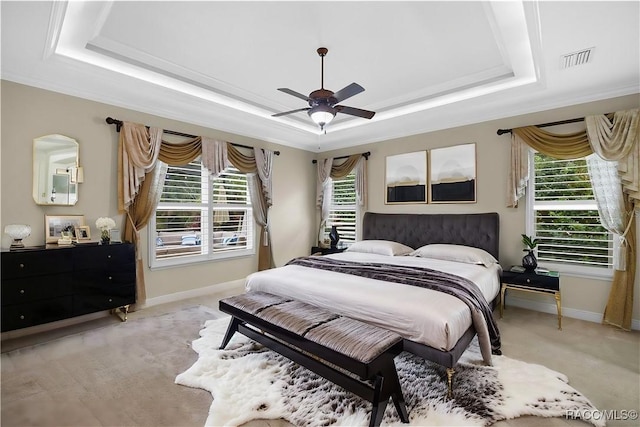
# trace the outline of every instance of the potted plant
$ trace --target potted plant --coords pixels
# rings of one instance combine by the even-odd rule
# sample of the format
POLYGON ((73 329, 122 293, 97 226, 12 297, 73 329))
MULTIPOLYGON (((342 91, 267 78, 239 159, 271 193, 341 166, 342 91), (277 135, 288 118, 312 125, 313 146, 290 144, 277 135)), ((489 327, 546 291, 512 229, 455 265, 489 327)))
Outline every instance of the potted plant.
POLYGON ((522 258, 522 266, 528 271, 534 271, 537 266, 537 260, 534 251, 538 244, 539 240, 522 233, 522 243, 527 247, 523 251, 528 253, 522 258))

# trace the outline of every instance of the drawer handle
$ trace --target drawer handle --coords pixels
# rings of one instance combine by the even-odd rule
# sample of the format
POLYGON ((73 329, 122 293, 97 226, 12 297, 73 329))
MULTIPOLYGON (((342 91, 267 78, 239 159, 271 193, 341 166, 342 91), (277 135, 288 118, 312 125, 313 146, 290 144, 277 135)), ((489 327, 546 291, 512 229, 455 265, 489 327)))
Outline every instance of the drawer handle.
POLYGON ((20 315, 20 319, 23 320, 25 319, 25 316, 24 315, 20 315))
POLYGON ((107 258, 110 259, 111 257, 111 255, 107 255, 107 258))
POLYGON ((112 280, 112 276, 109 276, 108 279, 111 280, 112 280))
POLYGON ((109 298, 108 302, 113 302, 113 299, 111 298, 109 298))
POLYGON ((526 279, 526 282, 529 283, 530 283, 530 279, 526 279))
POLYGON ((26 266, 22 263, 20 263, 19 266, 20 268, 24 268, 26 266))
POLYGON ((23 290, 22 288, 20 291, 20 294, 24 294, 25 292, 24 288, 23 290))

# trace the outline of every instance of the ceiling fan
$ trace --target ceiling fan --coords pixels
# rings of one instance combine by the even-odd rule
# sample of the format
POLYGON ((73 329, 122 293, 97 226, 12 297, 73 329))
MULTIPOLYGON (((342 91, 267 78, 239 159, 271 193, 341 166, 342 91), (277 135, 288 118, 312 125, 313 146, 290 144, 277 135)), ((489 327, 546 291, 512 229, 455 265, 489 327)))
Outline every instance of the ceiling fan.
POLYGON ((335 93, 324 88, 324 58, 328 52, 328 48, 321 47, 316 50, 321 59, 321 88, 312 92, 307 96, 287 88, 278 88, 278 90, 309 102, 309 107, 273 114, 272 117, 277 117, 303 111, 307 111, 308 114, 315 123, 319 125, 321 130, 335 117, 336 113, 341 113, 364 118, 371 119, 375 114, 375 112, 337 104, 355 95, 364 91, 364 88, 356 83, 352 83, 335 93))

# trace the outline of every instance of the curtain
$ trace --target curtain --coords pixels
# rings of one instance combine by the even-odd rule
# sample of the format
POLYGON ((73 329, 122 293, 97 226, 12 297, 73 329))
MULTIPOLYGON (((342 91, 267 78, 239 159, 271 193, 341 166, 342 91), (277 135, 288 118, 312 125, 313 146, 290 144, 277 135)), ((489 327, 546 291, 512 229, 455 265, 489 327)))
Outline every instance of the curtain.
POLYGON ((366 170, 366 159, 360 154, 355 154, 348 157, 343 161, 336 164, 333 158, 322 159, 317 162, 317 190, 316 207, 321 210, 321 218, 318 231, 318 244, 324 241, 324 231, 329 212, 332 196, 332 178, 338 179, 343 178, 350 174, 355 167, 356 171, 356 180, 355 184, 356 196, 356 200, 359 206, 365 206, 366 200, 366 188, 367 183, 366 170))
POLYGON ((138 193, 146 174, 152 170, 160 152, 162 129, 156 128, 147 129, 144 125, 128 122, 123 122, 119 137, 118 156, 118 164, 119 170, 118 179, 119 211, 124 212, 133 201, 138 193))
POLYGON ((219 176, 221 172, 225 170, 230 164, 228 157, 227 143, 206 137, 202 137, 201 141, 202 143, 202 156, 201 154, 202 163, 214 178, 219 176))
POLYGON ((323 236, 327 218, 329 214, 329 210, 332 190, 332 182, 330 176, 333 161, 333 157, 317 161, 317 189, 316 206, 320 211, 320 222, 318 232, 318 245, 324 240, 323 236))
POLYGON ((626 253, 625 230, 627 226, 624 197, 617 170, 617 162, 604 160, 598 155, 594 153, 586 158, 589 173, 593 191, 599 212, 600 221, 604 228, 614 234, 614 249, 616 264, 614 269, 624 271, 626 267, 626 253))
POLYGON ((144 277, 144 265, 139 244, 140 244, 140 232, 148 223, 154 213, 161 196, 163 185, 167 170, 167 164, 161 161, 157 161, 156 165, 152 171, 146 174, 138 195, 130 205, 125 216, 123 235, 124 241, 130 241, 135 244, 136 258, 136 304, 143 304, 146 300, 146 289, 144 277))
POLYGON ((640 109, 615 112, 612 121, 604 115, 586 117, 585 120, 590 141, 594 151, 605 160, 618 160, 618 169, 624 191, 635 202, 640 199, 640 188, 639 169, 640 154, 639 131, 640 109))
POLYGON ((511 154, 510 170, 507 186, 507 207, 517 207, 519 199, 524 195, 527 184, 529 171, 528 162, 528 152, 530 147, 544 154, 560 159, 571 159, 589 156, 593 151, 590 146, 586 131, 577 132, 568 134, 554 134, 533 126, 512 129, 511 154))
POLYGON ((529 162, 528 157, 529 147, 517 134, 512 132, 511 151, 511 165, 509 171, 509 178, 507 184, 507 207, 517 208, 519 199, 524 196, 529 177, 529 162))
POLYGON ((640 150, 638 126, 640 115, 640 109, 615 112, 612 119, 604 115, 588 116, 585 119, 589 140, 597 156, 610 162, 589 159, 589 170, 593 183, 601 219, 606 228, 620 236, 616 239, 619 246, 620 264, 616 266, 609 296, 603 315, 603 322, 627 330, 631 328, 636 265, 635 209, 639 194, 638 189, 638 162, 640 150), (617 173, 611 169, 617 168, 617 173))
MULTIPOLYGON (((617 242, 622 245, 619 254, 622 259, 614 271, 612 286, 602 322, 628 330, 631 324, 636 264, 635 201, 639 199, 639 164, 640 158, 639 127, 640 109, 615 112, 612 119, 604 115, 585 117, 586 130, 564 135, 551 133, 532 126, 512 130, 511 170, 509 176, 508 206, 515 207, 526 186, 526 180, 521 179, 522 162, 527 162, 526 153, 519 144, 524 143, 544 154, 561 159, 569 159, 589 156, 594 152, 605 160, 617 161, 618 181, 607 172, 596 166, 596 161, 587 161, 594 166, 593 175, 597 181, 594 186, 598 208, 602 223, 606 227, 610 226, 613 233, 623 232, 617 242), (622 200, 624 208, 620 210, 620 200, 613 195, 618 193, 623 192, 622 200)), ((587 166, 591 175, 591 166, 587 166)))
POLYGON ((260 234, 259 257, 258 271, 275 267, 271 245, 268 213, 269 209, 272 204, 272 174, 273 152, 261 149, 255 149, 254 151, 257 174, 248 174, 249 187, 255 220, 262 228, 262 233, 260 234))
POLYGON ((268 236, 268 208, 271 204, 271 173, 273 152, 265 150, 259 154, 261 171, 256 165, 256 158, 252 155, 243 154, 230 143, 199 136, 179 142, 169 142, 162 140, 163 129, 157 128, 148 128, 142 124, 123 122, 119 138, 118 173, 118 204, 120 212, 125 212, 123 236, 125 240, 133 242, 136 248, 137 295, 136 304, 143 304, 146 299, 146 290, 144 278, 144 268, 139 247, 140 231, 147 225, 159 202, 168 166, 186 165, 201 155, 204 165, 214 177, 229 165, 233 165, 243 173, 256 175, 256 178, 247 177, 249 183, 252 205, 258 207, 253 209, 256 220, 265 230, 261 235, 261 243, 259 253, 259 267, 268 268, 273 266, 271 247, 268 236), (251 192, 251 182, 258 180, 257 191, 251 192), (264 176, 263 182, 257 174, 264 176))

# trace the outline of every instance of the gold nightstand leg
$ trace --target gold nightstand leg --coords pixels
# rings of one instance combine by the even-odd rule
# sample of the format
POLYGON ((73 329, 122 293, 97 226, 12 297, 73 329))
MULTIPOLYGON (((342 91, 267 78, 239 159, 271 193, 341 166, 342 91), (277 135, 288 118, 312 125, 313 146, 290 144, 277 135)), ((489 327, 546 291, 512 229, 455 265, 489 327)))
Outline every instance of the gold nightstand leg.
POLYGON ((555 292, 555 297, 557 309, 558 321, 558 329, 562 331, 562 317, 561 300, 561 296, 560 292, 555 292))
POLYGON ((504 317, 503 316, 505 301, 505 297, 506 285, 504 284, 503 283, 501 288, 500 307, 500 318, 504 317))

